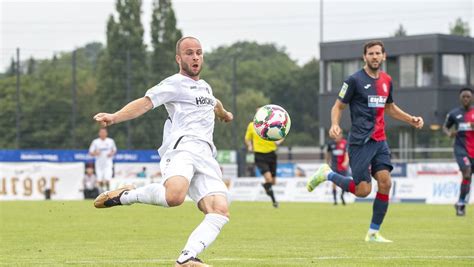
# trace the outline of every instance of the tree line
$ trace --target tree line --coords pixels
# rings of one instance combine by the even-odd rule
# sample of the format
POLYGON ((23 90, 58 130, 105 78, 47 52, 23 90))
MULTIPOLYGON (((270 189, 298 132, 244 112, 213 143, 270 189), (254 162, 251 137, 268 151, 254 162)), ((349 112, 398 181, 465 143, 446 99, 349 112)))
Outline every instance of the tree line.
MULTIPOLYGON (((18 148, 49 148, 53 149, 86 148, 97 134, 98 127, 91 119, 96 112, 114 112, 133 99, 144 96, 145 91, 179 70, 175 60, 175 43, 182 35, 170 0, 154 0, 151 24, 151 48, 147 48, 143 40, 144 30, 140 20, 142 1, 116 0, 116 14, 110 15, 107 24, 106 45, 93 42, 72 51, 57 54, 52 59, 42 60, 30 59, 22 61, 18 69, 13 59, 10 67, 0 75, 0 122, 0 148, 15 148, 17 104, 16 73, 20 71, 20 117, 19 132, 21 137, 18 148)), ((214 139, 218 149, 235 149, 232 140, 237 139, 237 148, 242 146, 247 124, 251 121, 257 107, 269 103, 281 105, 289 112, 292 119, 292 128, 285 145, 316 145, 318 138, 317 103, 319 80, 319 63, 315 58, 301 67, 289 57, 284 48, 271 44, 260 44, 253 42, 238 42, 228 46, 222 46, 210 51, 205 51, 204 68, 201 75, 213 88, 215 96, 223 102, 227 109, 232 110, 232 97, 236 94, 236 117, 232 125, 216 124, 214 139)), ((115 125, 109 129, 110 136, 114 138, 119 148, 142 149, 155 149, 161 144, 163 128, 167 113, 163 106, 152 112, 130 122, 115 125)))

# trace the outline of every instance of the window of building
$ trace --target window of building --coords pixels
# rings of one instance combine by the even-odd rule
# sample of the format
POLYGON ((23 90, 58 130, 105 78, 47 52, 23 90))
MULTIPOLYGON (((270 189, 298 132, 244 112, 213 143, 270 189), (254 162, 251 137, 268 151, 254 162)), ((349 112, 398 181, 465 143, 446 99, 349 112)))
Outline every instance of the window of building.
POLYGON ((399 75, 398 58, 396 57, 388 57, 385 62, 384 67, 384 69, 388 75, 389 74, 392 78, 392 84, 394 88, 398 88, 399 86, 399 75))
POLYGON ((400 56, 399 60, 400 80, 400 86, 401 88, 406 87, 414 87, 415 85, 416 79, 416 58, 413 54, 409 56, 400 56))
POLYGON ((452 84, 453 85, 461 85, 467 83, 466 66, 463 55, 442 55, 442 83, 446 85, 452 84))
POLYGON ((333 91, 337 91, 341 88, 344 81, 351 75, 358 71, 362 66, 362 62, 359 60, 348 60, 344 61, 337 61, 329 62, 327 66, 327 78, 326 83, 328 92, 333 91))
POLYGON ((416 73, 417 71, 416 80, 416 85, 419 87, 433 86, 433 80, 434 76, 433 69, 434 64, 433 63, 433 56, 431 55, 421 55, 417 56, 417 66, 416 73))
POLYGON ((343 76, 344 81, 348 77, 356 72, 361 68, 360 64, 360 60, 352 60, 348 61, 344 61, 343 76))
POLYGON ((330 62, 328 63, 327 72, 327 90, 328 92, 337 90, 342 86, 343 80, 343 63, 341 62, 333 61, 335 62, 330 62))

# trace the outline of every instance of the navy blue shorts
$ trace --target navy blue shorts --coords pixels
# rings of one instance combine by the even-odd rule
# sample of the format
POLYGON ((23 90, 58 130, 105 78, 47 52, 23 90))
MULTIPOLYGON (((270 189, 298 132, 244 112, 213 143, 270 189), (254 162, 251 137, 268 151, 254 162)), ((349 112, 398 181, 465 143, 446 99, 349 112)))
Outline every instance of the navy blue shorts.
POLYGON ((467 168, 471 168, 471 172, 473 172, 474 174, 474 158, 470 158, 469 156, 465 155, 454 154, 459 167, 461 171, 467 168))
POLYGON ((387 170, 390 172, 392 171, 393 167, 391 163, 391 154, 390 150, 386 141, 377 141, 370 139, 368 142, 362 145, 350 145, 348 150, 353 179, 356 185, 363 181, 370 183, 371 181, 371 173, 372 177, 376 172, 383 170, 387 170))

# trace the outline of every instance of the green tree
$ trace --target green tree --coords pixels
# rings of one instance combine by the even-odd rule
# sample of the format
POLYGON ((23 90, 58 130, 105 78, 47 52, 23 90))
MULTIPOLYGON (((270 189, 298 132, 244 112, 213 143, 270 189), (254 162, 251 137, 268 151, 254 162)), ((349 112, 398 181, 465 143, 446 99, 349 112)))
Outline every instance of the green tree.
POLYGON ((455 25, 450 24, 450 34, 455 35, 464 36, 468 37, 470 34, 470 30, 468 22, 464 22, 461 18, 457 18, 454 24, 455 25))
POLYGON ((16 75, 16 62, 12 57, 11 60, 10 65, 6 71, 6 75, 7 77, 11 77, 16 75))
MULTIPOLYGON (((31 69, 21 76, 20 100, 21 108, 21 148, 72 148, 71 127, 71 106, 72 102, 71 89, 71 67, 72 53, 62 53, 49 60, 34 60, 34 72, 31 69)), ((97 133, 91 130, 93 112, 98 110, 95 96, 96 90, 96 75, 90 57, 86 56, 85 48, 78 48, 77 53, 77 103, 78 109, 76 129, 76 141, 77 147, 88 146, 91 140, 97 133)), ((15 143, 16 125, 15 119, 16 115, 16 77, 0 79, 0 104, 2 108, 0 115, 0 136, 1 134, 0 146, 4 148, 14 148, 15 143)), ((32 65, 30 60, 28 65, 32 65)))
POLYGON ((404 25, 400 24, 397 30, 394 32, 394 36, 397 37, 407 36, 407 34, 406 29, 402 26, 404 25))
MULTIPOLYGON (((290 114, 292 119, 301 106, 307 107, 316 104, 301 105, 302 101, 310 102, 313 98, 306 96, 309 94, 296 94, 299 88, 303 91, 303 86, 299 87, 298 82, 300 67, 285 53, 284 49, 279 48, 272 44, 258 44, 254 42, 238 42, 228 47, 224 46, 218 48, 205 56, 206 65, 202 77, 210 82, 215 94, 225 105, 228 109, 232 111, 232 99, 233 61, 236 60, 235 80, 237 87, 237 113, 233 122, 237 127, 238 142, 242 143, 247 125, 252 119, 258 106, 271 103, 283 106, 290 114), (300 102, 294 97, 301 97, 300 102)), ((220 134, 215 135, 216 144, 220 145, 219 148, 232 148, 232 143, 227 134, 232 133, 231 129, 226 128, 226 132, 216 131, 220 134)), ((298 130, 304 128, 299 125, 303 123, 297 116, 293 121, 291 135, 295 134, 298 130)))
POLYGON ((153 0, 153 9, 151 27, 151 41, 153 49, 151 60, 151 74, 152 80, 156 83, 169 76, 177 72, 178 67, 175 61, 175 47, 176 43, 182 36, 182 32, 176 26, 176 18, 172 6, 171 0, 153 0))
MULTIPOLYGON (((98 89, 97 93, 100 105, 103 111, 109 112, 113 112, 119 109, 131 100, 143 96, 147 87, 147 76, 148 70, 146 62, 146 48, 143 42, 143 35, 144 31, 140 20, 141 16, 141 7, 142 1, 138 0, 117 0, 116 5, 116 10, 118 14, 117 22, 112 14, 110 17, 107 24, 107 46, 99 62, 99 74, 98 89)), ((130 134, 131 144, 131 148, 137 148, 140 144, 149 148, 156 139, 156 135, 149 134, 155 132, 148 129, 144 119, 140 119, 114 126, 110 135, 116 140, 117 144, 120 148, 126 148, 128 137, 130 134)))
POLYGON ((291 133, 288 137, 285 142, 286 145, 308 145, 313 146, 317 144, 319 136, 319 112, 317 103, 319 98, 319 61, 314 59, 307 63, 300 69, 293 71, 292 76, 295 77, 294 82, 288 90, 288 92, 285 98, 285 104, 292 120, 292 126, 291 133))
POLYGON ((36 60, 32 57, 30 57, 29 61, 28 59, 27 68, 27 74, 31 74, 30 75, 34 73, 36 65, 36 60))

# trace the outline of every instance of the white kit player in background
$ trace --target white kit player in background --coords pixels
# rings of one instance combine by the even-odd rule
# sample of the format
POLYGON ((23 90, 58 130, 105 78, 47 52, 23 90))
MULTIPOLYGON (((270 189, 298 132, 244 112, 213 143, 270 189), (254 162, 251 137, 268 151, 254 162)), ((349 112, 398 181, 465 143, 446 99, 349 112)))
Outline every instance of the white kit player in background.
POLYGON ((107 129, 101 128, 99 131, 99 138, 94 139, 90 146, 89 150, 89 154, 95 158, 95 172, 101 189, 105 191, 110 189, 110 181, 113 175, 113 158, 117 151, 116 145, 113 139, 108 137, 107 129))
POLYGON ((215 117, 224 122, 233 121, 233 114, 225 110, 221 102, 213 96, 213 92, 211 86, 199 77, 203 62, 203 53, 200 41, 193 37, 183 37, 176 43, 176 61, 179 66, 179 73, 169 77, 147 91, 144 97, 132 101, 116 113, 99 113, 93 117, 100 125, 104 127, 139 117, 151 109, 164 105, 168 113, 169 117, 165 125, 163 142, 158 151, 161 157, 160 166, 164 180, 160 183, 155 183, 136 189, 132 186, 126 186, 113 191, 105 192, 97 197, 94 204, 98 208, 105 208, 121 205, 130 205, 134 203, 142 203, 168 207, 180 206, 184 201, 187 195, 196 203, 198 208, 205 214, 203 221, 193 231, 176 262, 176 266, 208 266, 196 257, 215 240, 223 227, 229 220, 228 201, 228 190, 222 179, 222 173, 216 159, 216 148, 213 142, 213 136, 215 117))

